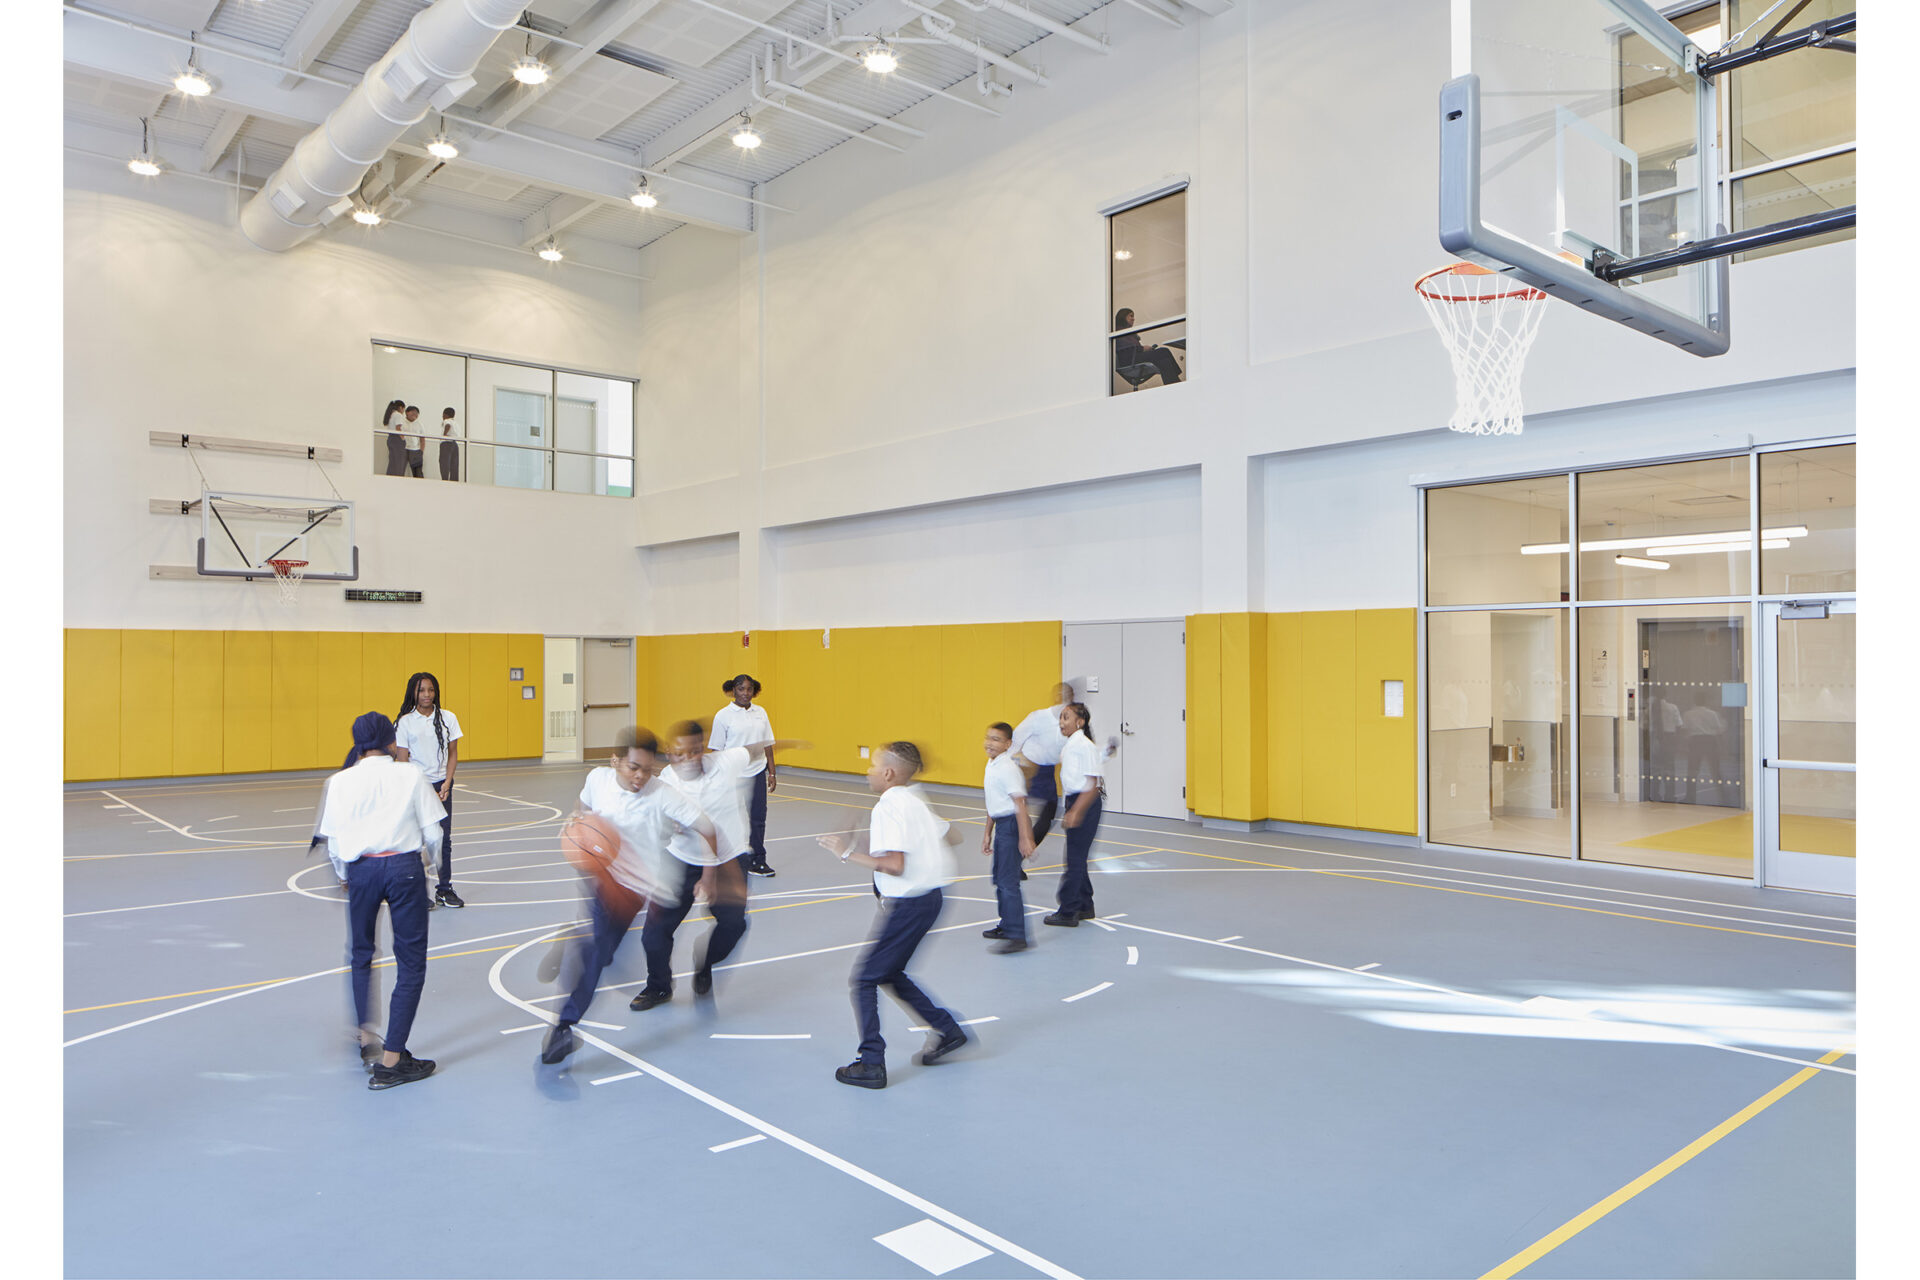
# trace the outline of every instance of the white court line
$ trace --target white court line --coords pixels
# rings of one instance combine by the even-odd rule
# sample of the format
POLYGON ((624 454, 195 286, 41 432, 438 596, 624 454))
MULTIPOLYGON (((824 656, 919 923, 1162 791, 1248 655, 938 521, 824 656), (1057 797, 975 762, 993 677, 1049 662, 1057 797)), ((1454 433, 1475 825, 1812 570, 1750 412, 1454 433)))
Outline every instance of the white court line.
MULTIPOLYGON (((904 1188, 767 1122, 612 1044, 589 1034, 579 1038, 689 1097, 735 1119, 745 1125, 938 1220, 1056 1280, 1081 1280, 1072 1272, 904 1188)), ((533 1014, 540 1011, 505 988, 501 976, 507 964, 521 952, 541 942, 537 937, 503 954, 490 969, 489 982, 497 996, 533 1014)), ((848 946, 866 946, 866 939, 848 946)))
POLYGON ((591 1080, 590 1084, 598 1086, 640 1077, 646 1073, 636 1070, 591 1080))
POLYGON ((207 819, 200 825, 205 825, 209 823, 219 822, 231 820, 238 817, 238 813, 207 819))
POLYGON ((730 1033, 712 1033, 709 1038, 723 1040, 811 1040, 811 1033, 783 1034, 752 1034, 730 1033))
POLYGON ((554 1024, 548 1022, 536 1022, 536 1023, 504 1029, 498 1033, 502 1035, 510 1035, 533 1030, 540 1030, 548 1028, 554 1024))
POLYGON ((1214 940, 1223 943, 1230 942, 1234 942, 1242 940, 1245 935, 1233 935, 1231 936, 1214 940))
POLYGON ((1356 967, 1355 972, 1367 972, 1379 967, 1380 962, 1373 962, 1366 965, 1356 967))
POLYGON ((1138 947, 1130 945, 1127 949, 1128 953, 1126 963, 1128 966, 1137 965, 1139 954, 1138 947))
POLYGON ((315 812, 317 806, 313 805, 306 805, 290 808, 275 809, 271 812, 278 814, 296 812, 315 812))
POLYGON ((708 1150, 713 1153, 719 1153, 766 1140, 766 1134, 754 1134, 747 1137, 709 1147, 708 1150))
MULTIPOLYGON (((984 1017, 958 1021, 959 1026, 973 1026, 1000 1020, 997 1014, 984 1017)), ((909 1032, 931 1032, 931 1026, 915 1025, 908 1028, 909 1032)))
POLYGON ((161 903, 130 906, 81 912, 67 913, 61 918, 66 919, 107 914, 227 901, 285 894, 294 891, 283 889, 273 891, 161 903))
MULTIPOLYGON (((155 1014, 63 1042, 63 1049, 115 1033, 230 1000, 252 995, 320 977, 335 976, 349 972, 350 966, 339 966, 229 993, 207 1000, 155 1014)), ((429 946, 429 952, 538 931, 553 933, 584 922, 577 920, 561 926, 543 925, 509 931, 488 936, 429 946)))
POLYGON ((1100 992, 1113 986, 1112 981, 1107 981, 1087 990, 1068 997, 1062 998, 1062 1002, 1074 1002, 1100 992))
MULTIPOLYGON (((1525 1002, 1355 968, 1311 959, 1137 925, 1130 924, 1125 927, 1147 933, 1209 946, 1224 946, 1228 949, 1330 971, 1360 975, 1381 982, 1483 1002, 1511 1012, 1519 1010, 1525 1002)), ((1669 1043, 1687 1044, 1784 1062, 1797 1066, 1853 1076, 1856 1070, 1785 1055, 1775 1054, 1726 1043, 1675 1027, 1677 1033, 1688 1038, 1669 1043)), ((1599 1020, 1642 1026, 1633 1019, 1607 1017, 1599 1020)))
POLYGON ((108 810, 123 809, 127 807, 124 803, 115 803, 101 806, 103 809, 108 810))
POLYGON ((592 1027, 609 1031, 623 1031, 627 1028, 621 1025, 609 1024, 601 1022, 589 1021, 583 1019, 577 1025, 592 1027))
POLYGON ((1085 922, 1113 933, 1115 930, 1114 926, 1099 919, 1090 919, 1085 922))

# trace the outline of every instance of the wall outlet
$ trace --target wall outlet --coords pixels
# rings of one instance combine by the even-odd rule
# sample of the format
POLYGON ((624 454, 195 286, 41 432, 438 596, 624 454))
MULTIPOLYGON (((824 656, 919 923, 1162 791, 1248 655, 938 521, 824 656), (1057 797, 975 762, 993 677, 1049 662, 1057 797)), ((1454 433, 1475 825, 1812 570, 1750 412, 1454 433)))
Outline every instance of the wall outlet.
POLYGON ((859 757, 864 760, 870 759, 870 749, 864 745, 858 748, 859 757))
POLYGON ((1449 783, 1449 797, 1453 798, 1457 797, 1457 783, 1449 783))
POLYGON ((1099 681, 1097 676, 1089 676, 1087 679, 1087 693, 1097 693, 1099 690, 1099 681))

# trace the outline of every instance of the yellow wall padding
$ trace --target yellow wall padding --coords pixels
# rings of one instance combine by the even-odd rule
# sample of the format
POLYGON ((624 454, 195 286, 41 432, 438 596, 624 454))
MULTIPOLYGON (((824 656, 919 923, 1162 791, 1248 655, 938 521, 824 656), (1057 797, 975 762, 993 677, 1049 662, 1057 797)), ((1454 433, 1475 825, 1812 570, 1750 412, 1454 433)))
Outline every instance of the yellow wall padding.
POLYGON ((65 633, 66 781, 339 768, 350 744, 352 720, 370 709, 392 717, 401 705, 410 673, 429 669, 441 677, 447 705, 459 715, 463 726, 462 760, 540 756, 542 699, 521 700, 522 684, 539 685, 543 638, 534 636, 268 631, 240 632, 70 629, 65 633), (521 683, 509 680, 510 664, 527 669, 521 683))
POLYGON ((1303 821, 1302 774, 1307 735, 1301 712, 1302 689, 1306 676, 1303 660, 1303 613, 1282 613, 1269 616, 1267 639, 1269 755, 1268 818, 1303 821))
POLYGON ((1267 788, 1268 726, 1266 648, 1267 616, 1260 614, 1237 613, 1220 615, 1220 741, 1221 817, 1242 821, 1263 820, 1268 814, 1267 788))
POLYGON ((721 683, 744 670, 764 685, 760 699, 779 737, 806 739, 812 746, 782 753, 777 760, 790 766, 858 774, 869 766, 858 752, 899 738, 915 741, 927 758, 924 780, 978 786, 985 757, 981 746, 986 724, 996 720, 1016 721, 1044 702, 1060 673, 1060 623, 1031 623, 834 629, 828 638, 818 629, 755 632, 743 648, 740 632, 647 637, 636 646, 636 688, 641 723, 663 734, 674 720, 692 717, 707 723, 726 700, 721 683))
POLYGON ((1223 797, 1221 767, 1223 733, 1221 699, 1220 615, 1194 615, 1186 619, 1188 780, 1186 801, 1190 810, 1208 816, 1222 816, 1223 797))
POLYGON ((1308 736, 1303 744, 1302 777, 1303 821, 1340 826, 1356 826, 1357 780, 1353 707, 1355 671, 1355 623, 1352 611, 1308 613, 1303 620, 1302 648, 1305 667, 1301 693, 1301 717, 1308 736))
POLYGON ((173 632, 167 631, 127 631, 121 633, 120 671, 121 705, 117 728, 120 739, 120 766, 128 776, 158 776, 172 773, 174 736, 173 632))
POLYGON ((1355 613, 1355 755, 1358 789, 1355 825, 1364 829, 1412 833, 1417 830, 1417 662, 1414 611, 1405 609, 1361 610, 1355 613), (1384 681, 1398 680, 1404 683, 1402 716, 1389 718, 1384 712, 1384 681))

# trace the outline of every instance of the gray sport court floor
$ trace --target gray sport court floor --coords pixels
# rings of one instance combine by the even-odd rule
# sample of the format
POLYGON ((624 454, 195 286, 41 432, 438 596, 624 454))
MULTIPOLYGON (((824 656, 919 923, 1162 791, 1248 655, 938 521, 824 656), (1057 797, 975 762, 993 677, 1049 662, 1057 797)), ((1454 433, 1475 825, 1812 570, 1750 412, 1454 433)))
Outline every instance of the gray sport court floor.
MULTIPOLYGON (((1852 902, 1609 867, 1199 827, 1109 814, 1095 849, 1100 927, 1041 928, 1056 874, 1038 869, 1026 889, 1038 946, 1014 957, 987 954, 992 892, 970 839, 944 915, 912 969, 978 1040, 932 1069, 910 1062, 924 1037, 885 999, 891 1087, 878 1093, 839 1086, 831 1071, 855 1055, 845 976, 874 914, 869 890, 811 839, 871 805, 860 781, 786 772, 768 815, 773 880, 756 880, 750 930, 703 1016, 686 981, 702 916, 681 930, 675 1002, 641 1014, 625 1007, 644 972, 636 929, 605 978, 587 1045, 564 1070, 537 1065, 543 1015, 556 1004, 538 962, 583 914, 554 836, 585 767, 469 764, 460 768, 455 878, 470 907, 433 913, 428 985, 410 1047, 441 1065, 430 1081, 374 1094, 348 1049, 343 908, 323 859, 305 852, 318 779, 281 777, 70 788, 65 794, 65 1243, 69 1276, 1252 1277, 1822 1277, 1854 1274, 1852 902)), ((977 818, 977 799, 942 796, 947 817, 977 818)), ((1036 868, 1057 867, 1058 836, 1043 844, 1036 868)))

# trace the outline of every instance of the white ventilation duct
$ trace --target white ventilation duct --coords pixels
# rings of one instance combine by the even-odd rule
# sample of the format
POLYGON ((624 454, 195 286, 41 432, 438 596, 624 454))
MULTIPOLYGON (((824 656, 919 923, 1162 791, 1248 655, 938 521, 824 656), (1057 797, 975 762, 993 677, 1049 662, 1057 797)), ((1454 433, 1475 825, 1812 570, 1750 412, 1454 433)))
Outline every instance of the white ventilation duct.
POLYGON ((473 72, 500 32, 516 24, 526 0, 437 0, 414 17, 408 28, 321 125, 300 140, 287 160, 240 212, 240 229, 255 246, 281 252, 303 242, 341 213, 371 167, 382 159, 388 148, 432 110, 448 108, 474 86, 473 72))

